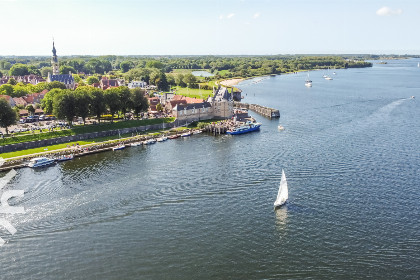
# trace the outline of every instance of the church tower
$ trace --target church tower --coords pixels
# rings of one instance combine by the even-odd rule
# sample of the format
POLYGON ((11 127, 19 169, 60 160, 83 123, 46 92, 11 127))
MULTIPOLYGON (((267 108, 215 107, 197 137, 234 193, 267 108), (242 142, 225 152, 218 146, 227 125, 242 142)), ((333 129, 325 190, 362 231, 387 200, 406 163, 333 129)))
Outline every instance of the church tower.
POLYGON ((59 67, 58 58, 56 54, 56 50, 54 44, 54 40, 53 43, 53 47, 52 52, 53 54, 51 62, 52 64, 52 69, 53 75, 59 75, 59 67))

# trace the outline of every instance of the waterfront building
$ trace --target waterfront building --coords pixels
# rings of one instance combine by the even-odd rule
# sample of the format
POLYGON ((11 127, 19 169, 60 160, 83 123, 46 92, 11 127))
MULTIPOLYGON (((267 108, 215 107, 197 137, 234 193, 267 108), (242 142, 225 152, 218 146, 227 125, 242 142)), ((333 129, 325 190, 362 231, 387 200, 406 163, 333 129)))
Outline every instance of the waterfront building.
POLYGON ((178 104, 173 108, 172 113, 173 117, 174 117, 179 121, 189 121, 187 122, 193 121, 197 121, 211 119, 213 118, 212 105, 208 102, 204 102, 200 103, 180 104, 178 104))
POLYGON ((209 97, 207 101, 210 103, 213 109, 213 117, 215 118, 228 119, 232 118, 234 112, 233 93, 233 89, 230 93, 227 88, 219 86, 217 90, 213 89, 213 97, 209 97))

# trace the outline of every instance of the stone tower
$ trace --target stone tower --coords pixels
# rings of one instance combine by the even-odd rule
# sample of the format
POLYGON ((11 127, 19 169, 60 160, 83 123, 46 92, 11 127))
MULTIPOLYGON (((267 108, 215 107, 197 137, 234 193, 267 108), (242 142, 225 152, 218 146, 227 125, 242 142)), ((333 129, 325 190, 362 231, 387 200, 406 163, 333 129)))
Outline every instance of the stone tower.
POLYGON ((56 50, 54 44, 54 40, 53 42, 53 47, 52 52, 53 54, 51 62, 52 64, 52 69, 53 75, 58 75, 59 73, 59 67, 58 58, 56 54, 56 50))

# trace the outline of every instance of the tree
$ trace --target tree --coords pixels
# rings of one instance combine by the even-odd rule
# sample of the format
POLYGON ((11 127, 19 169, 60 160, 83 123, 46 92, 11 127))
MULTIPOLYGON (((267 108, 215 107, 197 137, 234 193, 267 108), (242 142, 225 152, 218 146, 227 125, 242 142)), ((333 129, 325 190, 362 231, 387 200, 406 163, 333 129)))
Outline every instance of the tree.
POLYGON ((41 106, 43 110, 47 113, 51 114, 53 112, 53 108, 54 96, 57 95, 61 94, 63 90, 61 89, 53 89, 47 93, 41 101, 41 106))
POLYGON ((156 105, 156 110, 160 112, 164 111, 163 110, 163 107, 161 103, 160 103, 156 105))
POLYGON ((147 62, 146 65, 147 68, 153 68, 162 69, 164 66, 162 62, 155 60, 151 60, 147 62))
POLYGON ((72 66, 67 65, 63 65, 61 66, 60 66, 59 70, 60 74, 69 74, 70 72, 74 74, 78 73, 77 72, 72 66))
POLYGON ((16 113, 11 107, 7 100, 3 98, 0 98, 0 127, 4 127, 6 131, 6 134, 8 134, 8 127, 16 123, 17 119, 17 115, 16 113))
POLYGON ((32 104, 28 104, 30 105, 27 105, 25 109, 28 110, 28 111, 30 115, 34 115, 35 111, 35 109, 33 105, 32 104))
POLYGON ((185 75, 183 79, 183 82, 189 86, 187 87, 194 87, 195 83, 196 85, 197 80, 195 76, 190 73, 189 73, 185 75))
POLYGON ((157 84, 156 84, 158 88, 159 89, 164 91, 168 90, 168 85, 169 87, 166 77, 166 75, 162 70, 159 75, 159 77, 157 81, 157 84))
POLYGON ((85 123, 85 119, 88 117, 89 113, 89 108, 91 101, 90 95, 88 94, 87 90, 83 89, 79 89, 74 92, 75 94, 75 99, 76 115, 82 118, 83 120, 84 125, 85 123))
POLYGON ((46 82, 41 82, 37 84, 33 87, 33 92, 37 93, 41 92, 46 89, 48 90, 48 83, 46 82))
POLYGON ((119 100, 120 104, 120 108, 121 112, 124 116, 125 118, 125 115, 130 108, 132 108, 132 101, 130 97, 131 94, 129 89, 127 88, 129 87, 121 86, 119 87, 118 88, 119 100))
POLYGON ((125 73, 127 72, 132 68, 133 68, 132 62, 130 61, 124 61, 120 63, 120 68, 124 74, 125 73))
POLYGON ((72 122, 76 114, 75 97, 73 92, 68 90, 64 90, 60 93, 55 95, 53 99, 53 112, 55 116, 59 119, 66 119, 70 126, 72 125, 72 122))
POLYGON ((48 89, 51 90, 55 88, 62 89, 64 89, 62 90, 66 89, 66 87, 64 83, 58 81, 55 81, 48 83, 48 89))
MULTIPOLYGON (((100 89, 89 87, 89 93, 91 102, 90 103, 90 112, 91 114, 96 116, 98 121, 99 122, 100 122, 100 118, 102 114, 106 112, 106 107, 104 95, 103 91, 100 89)), ((80 89, 79 87, 78 90, 80 89)))
POLYGON ((13 78, 9 78, 8 82, 6 83, 12 85, 16 85, 17 83, 17 81, 13 78))
POLYGON ((41 74, 40 70, 34 65, 30 65, 29 67, 28 65, 28 70, 29 74, 37 75, 40 76, 41 74))
POLYGON ((46 78, 47 76, 48 78, 48 73, 51 73, 52 75, 52 67, 43 67, 42 69, 41 67, 40 73, 41 71, 41 76, 46 78))
POLYGON ((8 84, 5 84, 0 86, 0 95, 6 95, 11 96, 13 95, 14 87, 12 85, 8 84))
POLYGON ((27 65, 18 63, 16 64, 14 64, 9 71, 9 76, 21 76, 28 75, 29 73, 29 71, 27 65))
POLYGON ((114 115, 121 107, 121 105, 118 92, 119 92, 118 88, 109 88, 111 89, 107 89, 104 93, 105 103, 108 108, 109 111, 112 116, 112 123, 113 121, 114 115))
POLYGON ((0 69, 5 70, 9 70, 12 66, 10 62, 3 60, 1 61, 0 62, 0 69))
POLYGON ((99 83, 99 79, 95 76, 89 76, 87 79, 87 84, 90 85, 91 85, 95 83, 99 83))
POLYGON ((181 74, 176 75, 175 81, 177 85, 181 87, 185 87, 187 86, 183 80, 184 79, 184 75, 180 73, 181 74))
POLYGON ((131 94, 132 106, 134 112, 137 118, 139 118, 139 114, 143 111, 145 111, 147 110, 149 106, 147 98, 145 96, 145 90, 138 88, 136 88, 131 90, 131 94))
POLYGON ((19 85, 19 84, 13 87, 13 94, 10 96, 15 97, 21 97, 25 96, 30 93, 29 92, 28 87, 24 85, 19 85))

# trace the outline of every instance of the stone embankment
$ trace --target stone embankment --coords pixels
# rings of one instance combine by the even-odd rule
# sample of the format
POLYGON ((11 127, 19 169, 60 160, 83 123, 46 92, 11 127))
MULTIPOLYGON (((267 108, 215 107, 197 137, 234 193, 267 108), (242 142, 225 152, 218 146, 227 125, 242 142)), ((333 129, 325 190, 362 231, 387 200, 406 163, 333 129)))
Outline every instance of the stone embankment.
MULTIPOLYGON (((78 145, 72 145, 62 149, 21 156, 16 157, 7 159, 4 165, 0 167, 0 171, 6 171, 12 169, 16 169, 26 167, 29 160, 36 157, 43 157, 56 158, 65 155, 74 155, 74 157, 79 157, 100 152, 109 151, 118 144, 128 144, 141 141, 145 141, 152 138, 157 138, 162 135, 149 136, 141 135, 136 136, 123 138, 115 140, 111 140, 94 144, 78 145)), ((183 131, 176 131, 175 134, 180 134, 187 131, 191 129, 187 129, 183 131)))
POLYGON ((234 106, 240 108, 245 108, 249 110, 251 110, 263 116, 271 119, 274 118, 278 118, 280 117, 280 113, 279 110, 263 106, 256 104, 252 104, 237 102, 236 103, 235 101, 234 106))

